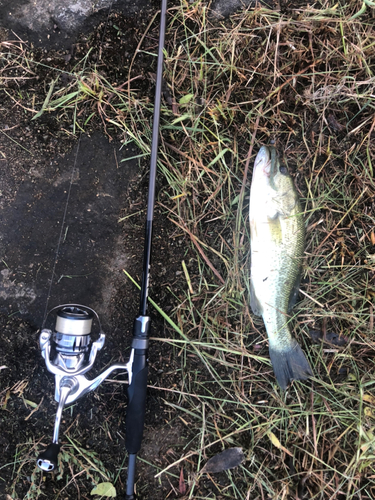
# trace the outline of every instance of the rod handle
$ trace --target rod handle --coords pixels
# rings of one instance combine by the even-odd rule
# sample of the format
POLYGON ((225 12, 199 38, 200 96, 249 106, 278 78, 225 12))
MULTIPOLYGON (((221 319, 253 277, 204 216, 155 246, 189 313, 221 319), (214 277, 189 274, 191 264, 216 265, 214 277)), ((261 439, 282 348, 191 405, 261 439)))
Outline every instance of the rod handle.
POLYGON ((126 439, 125 446, 129 454, 136 454, 140 450, 143 434, 145 414, 147 386, 148 368, 146 359, 146 355, 139 356, 135 353, 134 360, 134 365, 143 365, 140 370, 133 371, 132 381, 128 389, 128 402, 126 418, 126 439), (136 359, 138 358, 145 358, 143 359, 136 359))

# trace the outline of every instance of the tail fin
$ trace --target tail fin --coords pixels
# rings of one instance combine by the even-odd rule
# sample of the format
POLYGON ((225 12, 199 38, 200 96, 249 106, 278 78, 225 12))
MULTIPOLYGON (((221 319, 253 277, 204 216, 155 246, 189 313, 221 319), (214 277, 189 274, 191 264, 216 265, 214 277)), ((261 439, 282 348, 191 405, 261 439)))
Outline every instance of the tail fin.
POLYGON ((272 364, 277 381, 281 389, 285 390, 288 384, 293 380, 305 380, 314 375, 313 374, 311 368, 301 348, 295 339, 292 339, 292 343, 289 349, 281 351, 270 346, 269 351, 272 364))

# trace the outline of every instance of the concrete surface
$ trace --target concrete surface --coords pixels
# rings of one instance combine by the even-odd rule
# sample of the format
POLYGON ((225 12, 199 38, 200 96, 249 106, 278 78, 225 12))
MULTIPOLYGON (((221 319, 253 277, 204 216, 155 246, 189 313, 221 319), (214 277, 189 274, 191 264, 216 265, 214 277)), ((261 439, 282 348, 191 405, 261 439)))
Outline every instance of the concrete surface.
MULTIPOLYGON (((246 9, 255 7, 257 3, 257 0, 213 0, 211 7, 211 16, 218 19, 227 17, 237 11, 241 9, 246 9)), ((274 4, 278 3, 274 0, 262 0, 262 4, 266 5, 271 8, 274 4)))
POLYGON ((112 9, 123 12, 127 16, 139 16, 144 9, 149 10, 154 6, 152 0, 0 0, 0 26, 13 30, 19 36, 39 46, 43 46, 47 48, 68 48, 74 41, 75 36, 81 32, 91 31, 97 23, 106 18, 112 9))

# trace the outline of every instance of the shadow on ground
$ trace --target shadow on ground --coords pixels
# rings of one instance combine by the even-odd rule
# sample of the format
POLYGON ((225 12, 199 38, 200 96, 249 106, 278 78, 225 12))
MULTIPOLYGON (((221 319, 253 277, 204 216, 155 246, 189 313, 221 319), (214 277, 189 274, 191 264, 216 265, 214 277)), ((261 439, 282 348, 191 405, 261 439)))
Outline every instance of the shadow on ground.
MULTIPOLYGON (((41 325, 47 302, 49 307, 68 302, 82 303, 94 307, 105 317, 114 289, 114 284, 126 266, 128 257, 125 253, 122 235, 122 226, 118 221, 120 212, 125 203, 130 183, 135 181, 139 173, 136 160, 122 162, 126 154, 134 156, 133 152, 109 142, 101 133, 97 132, 90 136, 83 135, 72 151, 63 158, 52 159, 47 177, 35 168, 30 176, 19 185, 15 200, 2 210, 2 281, 0 285, 0 311, 7 314, 19 314, 36 325, 41 325), (52 294, 48 298, 50 286, 52 294)), ((143 258, 141 252, 133 258, 143 258)))

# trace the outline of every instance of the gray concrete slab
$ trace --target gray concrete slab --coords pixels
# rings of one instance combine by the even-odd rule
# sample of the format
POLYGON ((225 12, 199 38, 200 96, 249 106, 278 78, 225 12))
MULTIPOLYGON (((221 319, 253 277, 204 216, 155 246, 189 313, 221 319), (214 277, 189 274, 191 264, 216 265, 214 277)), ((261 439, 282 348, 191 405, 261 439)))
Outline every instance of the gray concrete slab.
POLYGON ((15 32, 19 36, 37 45, 47 48, 68 48, 79 33, 92 30, 101 20, 106 18, 111 10, 121 11, 127 16, 140 16, 144 10, 150 11, 152 7, 152 0, 0 0, 0 25, 15 32))
MULTIPOLYGON (((254 8, 258 2, 255 0, 213 0, 211 7, 211 17, 219 19, 227 17, 239 10, 242 9, 254 8)), ((262 4, 272 4, 272 0, 262 1, 262 4)))

